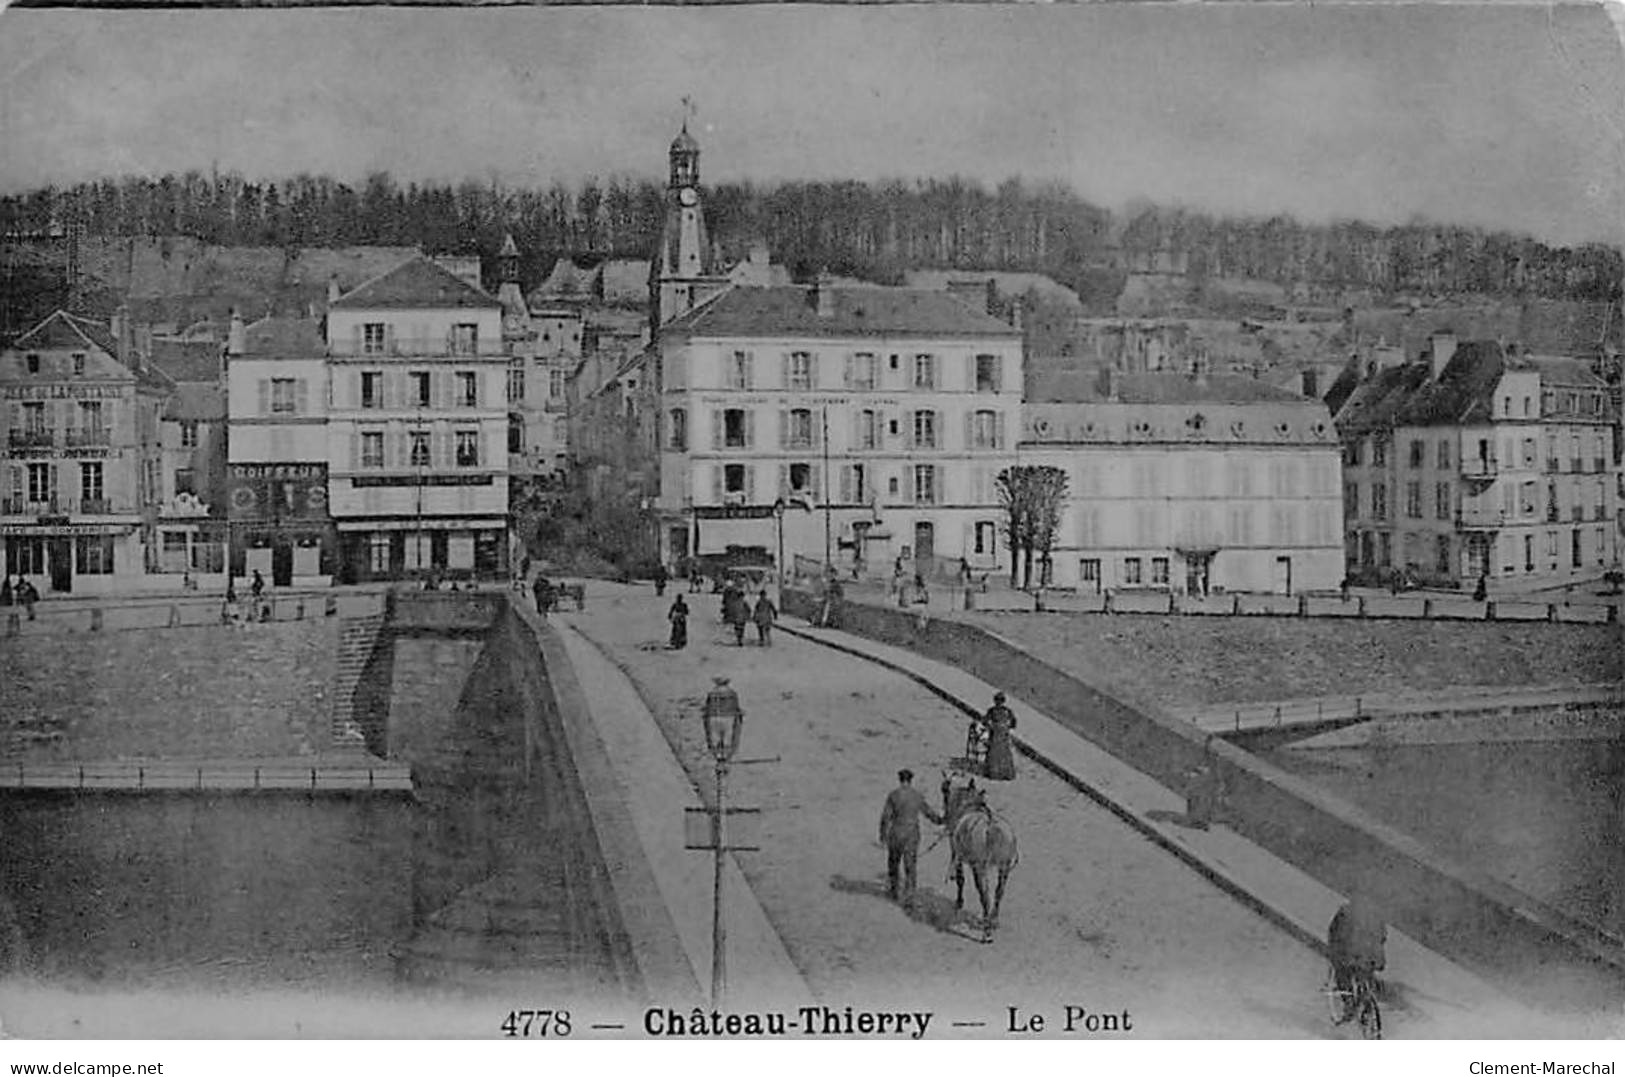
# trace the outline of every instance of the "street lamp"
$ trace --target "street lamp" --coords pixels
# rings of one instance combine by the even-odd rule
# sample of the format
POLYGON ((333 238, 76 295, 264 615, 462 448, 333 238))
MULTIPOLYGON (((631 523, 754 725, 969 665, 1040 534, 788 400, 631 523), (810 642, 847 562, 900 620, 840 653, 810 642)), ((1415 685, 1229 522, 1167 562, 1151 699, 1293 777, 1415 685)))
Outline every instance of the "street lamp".
POLYGON ((723 917, 723 894, 725 783, 728 765, 736 753, 741 739, 744 715, 737 695, 726 677, 717 676, 705 700, 703 715, 706 744, 715 761, 716 794, 712 823, 714 858, 713 950, 712 975, 712 1005, 720 1007, 725 991, 725 933, 723 917))
POLYGON ((783 588, 785 577, 783 531, 783 521, 786 507, 785 500, 781 497, 774 502, 773 512, 776 523, 777 545, 777 556, 775 564, 778 578, 778 602, 781 609, 783 602, 783 588))

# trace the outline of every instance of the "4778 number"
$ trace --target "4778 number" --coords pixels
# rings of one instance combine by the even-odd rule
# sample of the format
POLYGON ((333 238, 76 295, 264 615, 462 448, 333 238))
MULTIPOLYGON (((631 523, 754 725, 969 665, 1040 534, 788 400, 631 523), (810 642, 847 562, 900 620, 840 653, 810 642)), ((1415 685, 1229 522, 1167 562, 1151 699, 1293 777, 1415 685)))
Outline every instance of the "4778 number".
POLYGON ((568 1037, 572 1031, 571 1016, 568 1010, 542 1010, 511 1010, 499 1028, 510 1038, 527 1037, 568 1037))

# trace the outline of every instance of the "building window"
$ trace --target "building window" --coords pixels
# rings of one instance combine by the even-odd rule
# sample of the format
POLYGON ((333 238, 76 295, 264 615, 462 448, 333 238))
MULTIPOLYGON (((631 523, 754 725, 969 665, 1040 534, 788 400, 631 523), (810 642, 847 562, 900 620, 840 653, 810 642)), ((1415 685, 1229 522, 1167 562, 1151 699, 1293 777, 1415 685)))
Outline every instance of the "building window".
POLYGON ((937 500, 936 495, 937 470, 934 465, 914 465, 914 503, 919 504, 935 504, 937 500))
POLYGON ((522 402, 525 395, 525 373, 522 362, 516 362, 509 367, 507 382, 507 402, 522 402))
POLYGON ((996 523, 989 521, 980 521, 975 524, 973 535, 973 552, 980 555, 990 555, 996 552, 996 523))
POLYGON ((1524 563, 1526 572, 1533 572, 1535 568, 1534 546, 1533 535, 1525 534, 1523 537, 1523 544, 1524 563))
POLYGON ((723 413, 723 448, 747 448, 749 443, 747 413, 744 409, 726 409, 723 413))
POLYGON ((1523 460, 1523 467, 1530 469, 1537 468, 1536 442, 1535 438, 1526 438, 1522 440, 1523 460))
POLYGON ((1361 466, 1363 458, 1363 439, 1352 439, 1345 444, 1345 464, 1352 466, 1361 466))
POLYGON ((423 430, 413 430, 409 432, 409 458, 410 466, 417 468, 430 467, 431 461, 430 432, 423 430))
POLYGON ((1582 531, 1578 528, 1574 528, 1571 535, 1571 557, 1572 567, 1578 568, 1582 566, 1582 531))
POLYGON ((796 449, 812 448, 813 442, 812 412, 808 409, 792 409, 787 414, 788 420, 785 435, 787 448, 796 449))
MULTIPOLYGON (((103 404, 99 401, 85 401, 78 404, 80 430, 85 434, 100 435, 105 431, 103 404)), ((187 448, 186 435, 186 424, 182 423, 182 445, 187 448)), ((193 430, 195 435, 196 423, 192 423, 193 430)))
POLYGON ((863 409, 858 412, 856 418, 856 427, 854 439, 855 448, 862 450, 872 450, 878 448, 878 414, 872 409, 863 409))
POLYGON ((813 356, 806 352, 794 352, 789 355, 786 370, 786 389, 804 392, 813 388, 813 356))
POLYGON ((1437 483, 1436 488, 1436 520, 1448 520, 1452 518, 1453 500, 1452 486, 1448 483, 1437 483))
POLYGON ((1166 586, 1169 581, 1169 559, 1165 557, 1156 557, 1151 559, 1151 581, 1152 585, 1166 586))
POLYGON ((998 448, 998 414, 990 410, 979 410, 974 413, 972 421, 972 448, 993 449, 998 448))
POLYGON ((83 575, 111 575, 114 571, 114 535, 90 535, 75 537, 75 568, 77 573, 83 575))
POLYGON ((1372 467, 1386 467, 1387 445, 1386 439, 1380 436, 1372 439, 1372 467))
POLYGON ((1002 387, 1002 363, 999 356, 988 354, 980 354, 975 357, 975 392, 1000 392, 1002 387))
POLYGON ((790 492, 800 494, 810 491, 812 483, 812 469, 809 463, 792 463, 788 469, 788 484, 790 492))
POLYGON ((849 470, 850 480, 850 496, 847 500, 851 503, 862 504, 867 503, 869 499, 869 489, 867 481, 868 471, 867 465, 861 464, 852 464, 849 470))
POLYGON ((1387 532, 1380 532, 1378 536, 1378 548, 1379 566, 1388 568, 1392 562, 1392 535, 1387 532))
POLYGON ((1436 570, 1442 574, 1452 574, 1452 546, 1451 537, 1447 534, 1438 534, 1436 538, 1436 570))
POLYGON ((477 467, 480 463, 480 448, 479 444, 480 436, 478 430, 460 430, 455 432, 455 464, 459 467, 477 467))
POLYGON ((31 375, 37 375, 40 371, 40 355, 37 353, 28 353, 25 358, 26 372, 31 375))
POLYGON ((453 355, 478 355, 478 325, 474 323, 458 323, 453 326, 451 337, 451 350, 453 355))
POLYGON ((287 378, 273 378, 270 383, 271 397, 271 412, 289 414, 296 412, 296 394, 295 379, 287 378))
POLYGON ((1598 528, 1595 533, 1597 565, 1604 565, 1606 558, 1606 529, 1598 528))
POLYGON ((850 389, 871 390, 875 389, 876 365, 876 356, 871 353, 857 353, 851 357, 848 368, 847 385, 850 389))
POLYGON ((468 407, 475 407, 479 405, 478 376, 475 372, 460 371, 455 374, 457 395, 456 400, 457 406, 468 407))
POLYGON ((1359 485, 1355 483, 1346 483, 1344 491, 1344 505, 1345 515, 1352 519, 1359 515, 1359 485))
POLYGON ((928 354, 919 354, 914 357, 913 374, 913 388, 918 389, 935 389, 937 384, 936 371, 936 361, 935 356, 928 354))
POLYGON ((1387 488, 1385 483, 1379 482, 1373 484, 1372 491, 1372 519, 1379 521, 1386 520, 1388 516, 1387 488))
POLYGON ((1530 396, 1523 396, 1523 417, 1529 417, 1532 415, 1532 401, 1530 396))
POLYGON ((723 471, 724 493, 728 495, 744 495, 746 491, 746 466, 741 464, 725 465, 723 471))
POLYGON ((686 408, 671 409, 669 414, 670 436, 670 449, 674 451, 685 452, 688 447, 687 417, 686 408))
POLYGON ((103 498, 103 465, 99 462, 80 463, 80 493, 82 499, 91 500, 99 500, 103 498))
POLYGON ((388 532, 371 532, 368 539, 368 557, 369 571, 374 574, 385 574, 391 570, 390 543, 390 536, 388 532))
POLYGON ((1124 580, 1125 584, 1133 586, 1142 584, 1142 560, 1137 557, 1125 558, 1124 567, 1124 580))
POLYGON ((1096 558, 1080 559, 1080 581, 1088 589, 1098 591, 1100 582, 1100 561, 1096 558))
POLYGON ((549 371, 549 395, 551 399, 557 400, 565 397, 565 371, 555 369, 549 371))
POLYGON ((1417 481, 1409 481, 1406 485, 1406 514, 1408 518, 1417 519, 1422 517, 1421 483, 1417 481))
POLYGON ((1526 516, 1533 515, 1537 512, 1537 483, 1530 481, 1519 484, 1519 500, 1518 507, 1520 515, 1526 516))
POLYGON ((935 412, 927 410, 914 411, 913 447, 918 448, 938 448, 937 438, 936 417, 935 412))
POLYGON ((27 478, 28 498, 30 502, 43 503, 49 501, 53 493, 52 470, 50 464, 32 463, 27 465, 27 478))
POLYGON ((72 354, 72 371, 75 376, 82 376, 85 374, 87 357, 85 353, 81 352, 76 352, 72 354))
POLYGON ((745 351, 734 351, 727 362, 725 383, 726 387, 732 389, 747 390, 753 388, 753 368, 752 353, 745 351))
POLYGON ((363 353, 370 355, 380 355, 386 352, 386 325, 382 323, 365 323, 362 327, 363 353))
POLYGON ((1422 440, 1412 440, 1409 444, 1409 468, 1418 469, 1423 466, 1425 449, 1422 440))
POLYGON ((180 448, 196 448, 199 443, 199 423, 194 420, 181 420, 180 425, 180 448))
POLYGON ((369 431, 361 433, 361 467, 371 469, 380 469, 384 467, 384 436, 382 431, 369 431))
POLYGON ((510 415, 508 425, 508 453, 513 454, 521 454, 524 450, 524 427, 522 421, 517 417, 510 415))
POLYGON ((1450 442, 1447 440, 1438 442, 1437 459, 1437 466, 1441 469, 1448 469, 1451 465, 1451 459, 1450 442))
POLYGON ((360 374, 360 399, 361 407, 365 409, 376 409, 382 407, 382 373, 377 371, 365 371, 360 374))
POLYGON ((432 406, 431 373, 424 371, 415 371, 408 374, 412 390, 411 406, 423 408, 432 406))

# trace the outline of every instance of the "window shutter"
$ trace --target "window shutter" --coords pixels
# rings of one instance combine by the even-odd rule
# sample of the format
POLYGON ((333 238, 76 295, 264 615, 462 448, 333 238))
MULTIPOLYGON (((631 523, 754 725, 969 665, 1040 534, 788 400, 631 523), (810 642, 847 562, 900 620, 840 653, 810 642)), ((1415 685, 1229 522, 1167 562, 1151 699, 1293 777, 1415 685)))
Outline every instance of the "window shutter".
POLYGON ((809 388, 816 390, 820 387, 820 355, 814 352, 809 359, 809 388))
POLYGON ((258 379, 258 414, 265 415, 270 414, 270 379, 258 379))
POLYGON ((360 323, 352 324, 351 331, 351 354, 356 355, 362 354, 362 346, 363 342, 362 333, 362 327, 360 323))
POLYGON ((974 353, 967 356, 966 371, 967 375, 965 384, 967 391, 975 392, 979 388, 977 380, 977 357, 974 353))
POLYGON ((48 498, 54 501, 58 497, 59 479, 59 465, 52 463, 48 469, 48 498))
POLYGON ((748 409, 745 413, 745 443, 747 448, 754 448, 756 444, 754 430, 755 425, 754 421, 755 417, 755 413, 754 409, 748 409))
POLYGON ((722 409, 716 409, 711 412, 712 418, 712 447, 719 450, 723 448, 724 434, 724 415, 722 409))
POLYGON ((352 427, 350 438, 351 471, 359 470, 361 466, 361 434, 352 427))
POLYGON ((1002 392, 1004 379, 1004 359, 1003 355, 995 355, 993 358, 992 368, 993 376, 993 387, 995 392, 1002 392))
POLYGON ((965 436, 964 445, 967 450, 977 447, 975 437, 977 413, 974 409, 965 413, 965 436))
POLYGON ((811 445, 814 450, 821 450, 823 439, 823 428, 827 419, 827 409, 810 415, 810 423, 811 445))
POLYGON ((848 388, 853 388, 855 385, 855 356, 851 353, 847 353, 844 362, 844 373, 843 384, 848 388))
POLYGON ((1000 411, 995 413, 995 428, 994 435, 996 448, 1002 450, 1007 448, 1006 439, 1006 417, 1004 412, 1000 411))
POLYGON ((309 409, 308 388, 308 379, 297 379, 295 383, 295 413, 302 415, 307 414, 309 409))
POLYGON ((720 504, 724 498, 724 486, 725 468, 721 465, 716 465, 711 468, 713 480, 713 503, 720 504))
POLYGON ((823 495, 822 484, 822 468, 811 468, 809 472, 809 490, 814 501, 818 501, 823 495))
POLYGON ((840 484, 839 499, 840 504, 853 504, 855 480, 853 466, 845 465, 840 468, 839 477, 840 484))
POLYGON ((483 407, 484 398, 483 387, 483 371, 477 369, 474 373, 474 392, 473 397, 475 408, 483 407))
POLYGON ((385 346, 386 352, 393 354, 395 349, 395 336, 394 325, 391 323, 385 323, 385 346))
POLYGON ((778 483, 779 497, 783 498, 788 494, 790 489, 789 482, 789 465, 780 463, 778 466, 778 483))
POLYGON ((917 427, 917 418, 918 412, 903 412, 902 435, 905 449, 913 450, 916 446, 915 434, 917 427))
POLYGON ((781 357, 781 388, 786 389, 790 388, 791 357, 789 353, 783 353, 781 357))
POLYGON ((790 411, 782 408, 779 413, 779 448, 783 450, 788 449, 790 432, 790 411))
POLYGON ((756 499, 755 494, 755 466, 747 465, 745 469, 745 502, 754 504, 756 499))
POLYGON ((933 469, 934 501, 937 505, 945 504, 945 487, 946 467, 938 466, 933 469))
POLYGON ((902 496, 905 503, 913 503, 915 499, 915 485, 914 481, 915 475, 913 465, 905 464, 902 470, 902 496))

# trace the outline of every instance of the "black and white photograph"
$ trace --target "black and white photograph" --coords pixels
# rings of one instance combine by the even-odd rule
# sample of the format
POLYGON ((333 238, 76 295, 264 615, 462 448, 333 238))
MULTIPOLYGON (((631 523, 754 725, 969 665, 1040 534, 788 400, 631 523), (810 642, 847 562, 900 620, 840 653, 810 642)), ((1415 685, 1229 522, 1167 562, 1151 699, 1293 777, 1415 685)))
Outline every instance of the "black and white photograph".
POLYGON ((1625 81, 1618 5, 1129 3, 475 7, 17 8, 0 13, 0 1029, 17 1063, 33 1040, 898 1041, 1555 1041, 1474 1061, 1474 1073, 1613 1073, 1625 1027, 1625 675, 1621 349, 1625 342, 1625 81))

